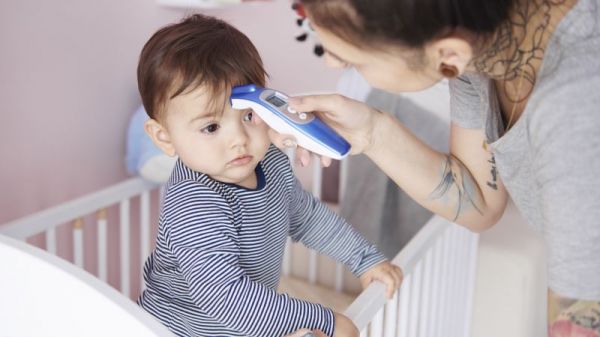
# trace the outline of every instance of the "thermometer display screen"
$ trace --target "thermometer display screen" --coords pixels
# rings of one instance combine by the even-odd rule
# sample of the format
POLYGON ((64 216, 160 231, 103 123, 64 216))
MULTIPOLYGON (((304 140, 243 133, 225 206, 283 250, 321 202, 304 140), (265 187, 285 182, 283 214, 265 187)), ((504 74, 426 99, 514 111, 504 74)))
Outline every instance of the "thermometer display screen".
POLYGON ((281 98, 275 95, 272 95, 266 99, 266 101, 275 106, 279 108, 280 107, 286 104, 286 102, 281 98))

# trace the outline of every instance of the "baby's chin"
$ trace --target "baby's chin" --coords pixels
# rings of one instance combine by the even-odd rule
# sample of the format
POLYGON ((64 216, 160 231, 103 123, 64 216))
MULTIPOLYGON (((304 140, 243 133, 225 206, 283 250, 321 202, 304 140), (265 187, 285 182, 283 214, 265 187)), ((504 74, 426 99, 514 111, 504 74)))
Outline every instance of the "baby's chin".
POLYGON ((255 172, 259 161, 255 160, 251 160, 253 161, 244 166, 230 167, 224 168, 223 171, 217 174, 213 174, 205 173, 214 180, 225 183, 238 185, 248 180, 250 177, 255 176, 255 172))

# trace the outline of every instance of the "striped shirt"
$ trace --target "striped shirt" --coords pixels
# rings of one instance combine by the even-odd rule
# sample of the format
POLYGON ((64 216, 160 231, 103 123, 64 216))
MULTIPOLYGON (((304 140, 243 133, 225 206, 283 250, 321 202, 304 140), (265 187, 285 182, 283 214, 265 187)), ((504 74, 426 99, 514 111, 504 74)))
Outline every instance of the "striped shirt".
POLYGON ((256 189, 248 189, 235 185, 216 181, 204 174, 193 171, 178 160, 167 186, 160 218, 156 247, 145 264, 144 273, 146 288, 137 302, 178 336, 283 336, 301 328, 320 329, 329 336, 333 336, 334 318, 332 310, 276 292, 280 277, 285 244, 288 236, 343 263, 356 275, 385 260, 384 256, 341 218, 303 189, 293 173, 287 156, 273 146, 256 168, 258 185, 256 189))

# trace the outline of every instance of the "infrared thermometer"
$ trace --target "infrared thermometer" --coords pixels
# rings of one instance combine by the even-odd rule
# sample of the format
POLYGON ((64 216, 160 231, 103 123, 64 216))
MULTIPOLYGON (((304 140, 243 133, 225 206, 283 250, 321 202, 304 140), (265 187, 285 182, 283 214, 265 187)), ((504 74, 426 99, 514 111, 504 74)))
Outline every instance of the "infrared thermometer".
POLYGON ((349 143, 313 114, 309 112, 297 112, 288 106, 288 96, 278 91, 272 89, 262 88, 253 84, 234 87, 232 90, 231 101, 232 108, 240 110, 250 108, 273 129, 278 132, 295 136, 298 145, 317 154, 339 160, 347 156, 351 147, 349 143))

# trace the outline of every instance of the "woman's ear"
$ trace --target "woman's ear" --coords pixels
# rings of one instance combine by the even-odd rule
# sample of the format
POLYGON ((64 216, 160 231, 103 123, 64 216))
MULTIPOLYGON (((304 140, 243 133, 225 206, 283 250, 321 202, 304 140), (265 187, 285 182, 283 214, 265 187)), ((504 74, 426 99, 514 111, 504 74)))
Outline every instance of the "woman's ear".
POLYGON ((426 47, 426 52, 429 54, 430 58, 442 73, 443 75, 443 70, 450 68, 456 69, 458 75, 464 73, 473 56, 473 49, 470 43, 465 39, 457 37, 448 37, 437 40, 426 47))
POLYGON ((157 121, 153 119, 150 119, 145 122, 144 127, 145 131, 152 140, 155 145, 159 148, 167 155, 172 157, 176 155, 175 149, 171 141, 170 136, 166 128, 161 124, 157 121))

